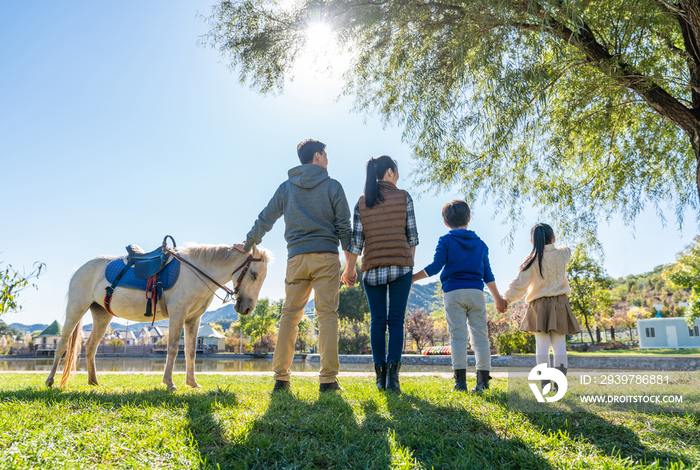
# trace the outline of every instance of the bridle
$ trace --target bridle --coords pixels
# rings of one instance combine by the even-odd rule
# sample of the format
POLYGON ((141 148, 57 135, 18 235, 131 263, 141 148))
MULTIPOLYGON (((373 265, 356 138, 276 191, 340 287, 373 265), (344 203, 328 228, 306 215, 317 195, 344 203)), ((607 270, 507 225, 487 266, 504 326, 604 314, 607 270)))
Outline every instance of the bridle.
POLYGON ((253 258, 252 253, 243 263, 243 264, 233 271, 232 276, 233 281, 233 275, 240 270, 242 270, 237 280, 234 288, 233 293, 237 298, 238 292, 243 279, 249 268, 252 262, 258 262, 263 261, 263 257, 257 258, 253 258))
POLYGON ((213 279, 193 264, 183 258, 177 253, 168 247, 164 247, 165 251, 203 276, 218 287, 226 292, 226 296, 223 300, 224 304, 235 298, 237 302, 240 301, 239 294, 239 290, 245 275, 253 262, 258 262, 263 261, 263 257, 258 258, 254 258, 252 254, 248 256, 246 260, 237 268, 232 273, 232 281, 234 276, 239 270, 241 272, 237 280, 234 284, 234 288, 233 290, 213 279))

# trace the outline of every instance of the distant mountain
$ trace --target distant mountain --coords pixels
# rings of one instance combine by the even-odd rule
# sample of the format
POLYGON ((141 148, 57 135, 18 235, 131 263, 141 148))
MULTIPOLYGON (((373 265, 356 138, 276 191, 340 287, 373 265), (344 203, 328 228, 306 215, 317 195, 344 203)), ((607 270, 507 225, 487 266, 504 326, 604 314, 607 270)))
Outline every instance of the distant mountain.
MULTIPOLYGON (((220 323, 227 320, 232 321, 238 321, 238 315, 234 309, 233 304, 227 304, 214 311, 208 311, 203 314, 201 318, 201 325, 213 322, 220 323)), ((123 330, 127 327, 124 319, 115 319, 110 324, 110 328, 113 330, 123 330)), ((150 326, 152 322, 148 321, 148 322, 129 323, 128 327, 130 331, 139 331, 145 326, 150 326)), ((154 325, 167 328, 169 323, 168 319, 155 321, 154 325)), ((92 323, 84 325, 83 329, 88 331, 92 330, 92 323)))
POLYGON ((666 265, 656 266, 652 271, 637 275, 631 275, 612 280, 612 287, 609 291, 614 300, 612 307, 616 313, 622 313, 636 307, 647 311, 650 316, 659 310, 663 317, 679 317, 685 314, 691 291, 684 289, 676 289, 667 284, 662 274, 666 265))
POLYGON ((7 326, 16 331, 21 332, 27 331, 31 332, 38 331, 42 331, 48 327, 48 324, 35 324, 27 325, 19 323, 13 323, 7 326))
MULTIPOLYGON (((422 309, 428 312, 432 312, 444 308, 442 294, 440 287, 440 282, 436 281, 425 285, 417 284, 413 284, 409 296, 407 309, 410 310, 422 309)), ((486 304, 494 303, 494 299, 488 291, 484 291, 485 299, 486 304)))
POLYGON ((434 282, 432 283, 423 285, 419 284, 413 284, 410 291, 408 301, 407 307, 409 311, 416 310, 424 310, 428 313, 442 308, 442 295, 438 296, 440 282, 434 282))
POLYGON ((206 324, 211 322, 215 322, 220 320, 224 320, 238 321, 238 313, 234 309, 234 305, 230 303, 223 306, 216 310, 212 311, 207 311, 202 315, 201 324, 206 324))
POLYGON ((308 317, 312 318, 316 316, 314 300, 313 297, 307 304, 304 310, 304 314, 308 317))

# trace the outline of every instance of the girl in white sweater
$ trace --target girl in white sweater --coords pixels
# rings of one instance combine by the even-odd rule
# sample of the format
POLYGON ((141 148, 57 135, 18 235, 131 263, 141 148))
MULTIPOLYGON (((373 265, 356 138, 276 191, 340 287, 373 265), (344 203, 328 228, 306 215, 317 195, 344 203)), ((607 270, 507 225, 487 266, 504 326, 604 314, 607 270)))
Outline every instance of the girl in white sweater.
POLYGON ((510 284, 503 297, 509 304, 523 297, 527 305, 527 311, 519 326, 520 330, 535 335, 537 364, 546 363, 549 368, 549 352, 551 347, 554 355, 554 366, 566 375, 567 368, 566 335, 579 333, 581 328, 571 309, 568 298, 571 292, 566 275, 566 266, 571 257, 571 249, 565 246, 555 247, 555 236, 552 228, 546 224, 536 224, 531 231, 531 240, 533 250, 521 266, 519 274, 510 284))

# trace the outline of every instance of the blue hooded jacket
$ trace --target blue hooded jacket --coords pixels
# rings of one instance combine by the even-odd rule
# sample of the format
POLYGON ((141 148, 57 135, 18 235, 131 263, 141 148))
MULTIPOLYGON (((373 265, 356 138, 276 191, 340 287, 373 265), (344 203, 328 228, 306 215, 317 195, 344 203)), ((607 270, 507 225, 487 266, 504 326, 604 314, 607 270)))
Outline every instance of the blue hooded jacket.
POLYGON ((428 276, 432 276, 443 270, 440 277, 443 293, 459 289, 484 289, 484 284, 495 280, 490 265, 488 255, 488 247, 473 231, 464 229, 453 229, 445 235, 440 238, 436 250, 433 262, 423 269, 428 276))

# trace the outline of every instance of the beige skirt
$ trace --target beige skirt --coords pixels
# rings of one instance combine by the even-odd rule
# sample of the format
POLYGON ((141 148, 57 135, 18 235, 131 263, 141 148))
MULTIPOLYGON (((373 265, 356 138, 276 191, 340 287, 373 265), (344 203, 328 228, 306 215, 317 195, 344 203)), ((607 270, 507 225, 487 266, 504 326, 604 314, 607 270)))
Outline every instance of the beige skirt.
POLYGON ((576 334, 582 331, 578 321, 575 317, 569 303, 567 294, 553 297, 544 297, 536 299, 529 304, 525 315, 520 325, 519 330, 530 333, 542 333, 553 332, 559 334, 576 334))

